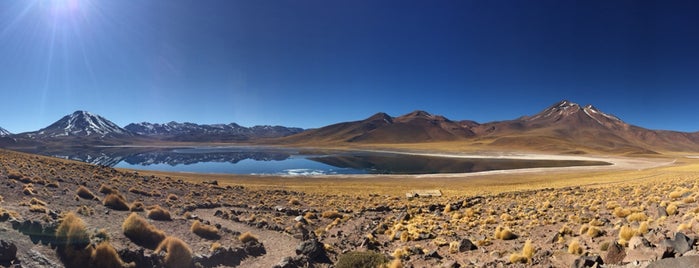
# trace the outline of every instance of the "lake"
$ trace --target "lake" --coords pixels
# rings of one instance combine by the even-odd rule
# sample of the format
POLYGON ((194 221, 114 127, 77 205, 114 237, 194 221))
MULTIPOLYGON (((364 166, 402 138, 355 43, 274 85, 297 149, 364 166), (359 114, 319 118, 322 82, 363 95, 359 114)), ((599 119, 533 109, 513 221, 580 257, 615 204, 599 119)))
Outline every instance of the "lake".
POLYGON ((99 148, 83 148, 43 150, 36 153, 111 167, 145 170, 202 173, 233 174, 298 175, 368 174, 418 174, 461 173, 528 168, 581 166, 608 165, 611 163, 597 161, 573 160, 525 160, 519 159, 442 157, 382 152, 354 151, 308 150, 285 148, 259 147, 215 147, 181 148, 103 147, 99 148))

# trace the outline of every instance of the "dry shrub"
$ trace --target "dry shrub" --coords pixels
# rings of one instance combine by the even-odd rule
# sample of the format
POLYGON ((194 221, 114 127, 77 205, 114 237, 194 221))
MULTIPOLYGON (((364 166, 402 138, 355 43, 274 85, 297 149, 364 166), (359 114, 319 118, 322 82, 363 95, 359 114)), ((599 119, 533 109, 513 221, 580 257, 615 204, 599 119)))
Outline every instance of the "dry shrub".
POLYGON ((604 234, 604 232, 600 229, 598 227, 592 226, 588 228, 587 232, 586 232, 589 237, 594 238, 598 237, 604 234))
POLYGON ((148 210, 147 217, 154 220, 163 221, 170 221, 172 220, 171 216, 169 212, 158 205, 155 205, 148 210))
POLYGON ((295 206, 299 205, 301 204, 299 200, 296 198, 292 198, 288 201, 288 205, 295 206))
POLYGON ((116 190, 105 184, 102 184, 98 191, 101 193, 106 194, 117 194, 120 193, 116 190))
POLYGON ((29 209, 30 212, 46 213, 48 211, 46 207, 39 205, 31 205, 29 209))
POLYGON ((496 239, 509 240, 515 239, 518 237, 507 227, 497 226, 495 232, 495 237, 496 239))
POLYGON ((152 225, 148 223, 145 219, 139 216, 135 213, 131 213, 122 225, 123 233, 127 237, 133 242, 146 248, 153 249, 157 248, 160 243, 165 239, 165 234, 152 225))
POLYGON ((509 261, 512 263, 531 263, 532 258, 536 250, 532 244, 531 240, 526 240, 526 241, 521 253, 514 253, 510 255, 509 261))
POLYGON ((156 253, 163 252, 163 251, 167 253, 164 259, 165 267, 174 268, 188 268, 192 267, 192 252, 188 245, 180 239, 175 237, 169 236, 160 243, 155 251, 156 253))
POLYGON ((574 240, 572 240, 568 246, 568 253, 573 254, 579 255, 582 254, 583 250, 578 240, 576 239, 574 240))
POLYGON ((631 238, 635 235, 635 230, 634 230, 630 227, 625 225, 621 227, 619 231, 619 244, 624 245, 626 245, 631 238))
POLYGON ((142 202, 138 201, 134 202, 133 202, 130 207, 129 210, 133 212, 140 211, 144 211, 144 204, 142 202))
POLYGON ((112 245, 107 242, 102 242, 93 249, 91 256, 91 267, 110 268, 122 268, 126 266, 112 245))
POLYGON ((617 217, 621 218, 625 218, 626 217, 632 213, 631 210, 627 209, 624 209, 620 207, 616 207, 613 212, 613 214, 617 217))
POLYGON ((170 201, 175 201, 179 199, 177 195, 173 194, 170 194, 167 196, 167 200, 170 201))
POLYGON ((46 202, 43 201, 36 198, 32 198, 29 203, 32 205, 46 206, 46 202))
POLYGON ((668 215, 672 216, 673 215, 677 214, 678 210, 678 206, 673 203, 667 205, 666 210, 668 215))
POLYGON ((89 267, 90 263, 90 259, 92 252, 92 248, 88 247, 90 241, 85 223, 73 212, 68 212, 62 219, 56 231, 56 252, 60 259, 66 267, 89 267))
POLYGON ((258 238, 250 233, 251 232, 245 232, 239 236, 239 240, 244 243, 247 243, 253 241, 258 241, 258 238))
POLYGON ((389 268, 402 268, 403 266, 402 261, 399 259, 395 259, 388 263, 387 266, 389 268))
POLYGON ((325 218, 333 219, 342 218, 343 216, 342 214, 335 210, 329 210, 331 211, 326 211, 321 214, 322 217, 325 218))
POLYGON ((82 198, 91 200, 95 198, 95 196, 90 190, 83 186, 80 186, 77 190, 77 195, 82 198))
POLYGON ((379 253, 372 251, 352 251, 339 256, 335 267, 340 268, 370 267, 380 267, 387 263, 388 259, 383 255, 379 253))
POLYGON ((216 227, 208 225, 203 224, 199 221, 194 221, 190 229, 191 231, 192 232, 203 238, 207 239, 214 240, 220 239, 220 235, 218 234, 218 230, 216 227))
POLYGON ((110 193, 104 198, 103 205, 106 207, 116 210, 124 211, 128 211, 129 207, 126 201, 123 196, 119 195, 121 194, 110 193))
POLYGON ((648 217, 647 216, 644 212, 635 212, 637 213, 633 213, 628 216, 627 217, 627 221, 632 222, 639 222, 646 221, 648 217))
POLYGON ((132 187, 128 189, 129 192, 141 195, 148 196, 152 196, 151 194, 147 192, 137 188, 133 187, 132 187))

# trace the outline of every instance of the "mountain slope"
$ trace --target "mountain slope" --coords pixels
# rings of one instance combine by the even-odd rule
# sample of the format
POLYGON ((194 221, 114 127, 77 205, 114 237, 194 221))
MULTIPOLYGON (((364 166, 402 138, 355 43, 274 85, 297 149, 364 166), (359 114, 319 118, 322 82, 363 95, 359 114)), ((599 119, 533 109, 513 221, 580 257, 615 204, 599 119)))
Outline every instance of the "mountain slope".
POLYGON ((287 136, 302 132, 304 129, 296 128, 291 128, 280 126, 265 126, 243 127, 235 123, 225 124, 202 125, 191 123, 179 123, 174 121, 169 123, 161 124, 144 122, 140 123, 133 123, 126 126, 125 129, 141 135, 165 140, 180 141, 239 141, 262 138, 274 138, 287 136))
POLYGON ((0 137, 8 136, 12 135, 12 133, 1 127, 0 128, 0 137))
POLYGON ((364 120, 340 123, 307 131, 282 140, 289 143, 326 143, 338 142, 361 143, 404 143, 438 141, 450 141, 464 139, 475 135, 466 124, 452 121, 442 116, 430 114, 424 111, 415 111, 399 117, 392 117, 384 113, 378 113, 364 120))
POLYGON ((47 127, 34 132, 23 133, 23 136, 33 139, 46 139, 66 137, 83 137, 106 138, 129 137, 134 135, 133 133, 120 127, 114 123, 100 116, 84 111, 77 111, 73 113, 65 116, 47 127))

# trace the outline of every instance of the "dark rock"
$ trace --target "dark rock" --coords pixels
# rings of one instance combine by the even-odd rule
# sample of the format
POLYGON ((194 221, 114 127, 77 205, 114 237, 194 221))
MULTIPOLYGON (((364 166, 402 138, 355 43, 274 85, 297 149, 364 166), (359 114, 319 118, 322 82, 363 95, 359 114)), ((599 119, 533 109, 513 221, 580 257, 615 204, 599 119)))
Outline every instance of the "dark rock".
POLYGON ((238 266, 241 262, 247 255, 245 251, 239 248, 226 248, 220 247, 213 251, 210 256, 197 256, 193 259, 193 263, 202 265, 204 267, 233 266, 238 266))
POLYGON ((308 257, 310 262, 315 263, 331 263, 323 246, 319 241, 315 239, 310 239, 312 240, 307 240, 302 242, 297 246, 296 250, 296 254, 300 255, 304 255, 308 257))
POLYGON ((571 266, 573 268, 596 267, 600 265, 605 264, 600 256, 581 256, 581 257, 575 260, 571 266))
POLYGON ((266 249, 265 249, 263 244, 257 241, 253 240, 248 242, 244 244, 244 250, 248 255, 255 256, 260 256, 266 254, 266 249))
POLYGON ((646 268, 654 268, 677 267, 699 267, 699 256, 683 256, 683 257, 664 259, 659 260, 651 263, 646 268))
POLYGON ((437 250, 433 250, 426 254, 425 254, 424 258, 427 259, 442 259, 443 257, 438 254, 437 250))
POLYGON ((609 246, 606 257, 605 256, 604 263, 607 264, 621 264, 624 259, 626 256, 625 248, 622 246, 615 242, 613 244, 609 246))
POLYGON ((459 250, 461 252, 473 250, 477 250, 477 246, 470 240, 465 238, 463 239, 462 239, 460 243, 459 250))
POLYGON ((675 235, 674 239, 666 239, 663 241, 663 245, 672 250, 675 254, 675 256, 680 256, 685 253, 692 249, 694 243, 693 239, 691 239, 682 233, 678 231, 675 235))
POLYGON ((6 263, 10 263, 16 259, 17 249, 16 245, 10 241, 0 240, 0 264, 6 263))
POLYGON ((133 250, 126 248, 125 249, 119 250, 118 253, 120 257, 125 263, 129 263, 133 262, 137 268, 154 267, 162 267, 162 258, 155 254, 145 255, 143 247, 136 250, 133 250))
POLYGON ((303 256, 298 256, 294 258, 290 257, 284 257, 280 262, 280 263, 272 267, 279 268, 295 268, 304 267, 304 264, 308 262, 307 261, 303 256))

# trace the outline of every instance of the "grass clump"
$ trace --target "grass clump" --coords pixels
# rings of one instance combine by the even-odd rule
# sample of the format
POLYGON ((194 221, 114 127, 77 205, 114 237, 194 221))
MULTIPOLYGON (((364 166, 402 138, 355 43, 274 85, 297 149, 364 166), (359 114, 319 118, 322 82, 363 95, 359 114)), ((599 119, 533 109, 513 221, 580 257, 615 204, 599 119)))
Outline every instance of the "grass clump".
POLYGON ((81 198, 90 200, 95 199, 95 196, 90 190, 83 186, 80 186, 77 190, 77 196, 79 196, 81 198))
POLYGON ((536 250, 532 244, 531 240, 526 240, 526 241, 521 253, 515 253, 511 254, 509 259, 510 263, 531 263, 532 258, 536 250))
POLYGON ((156 253, 163 252, 168 253, 165 255, 164 262, 165 267, 174 268, 188 268, 192 267, 192 251, 188 245, 183 241, 175 237, 169 236, 160 243, 155 251, 156 253))
POLYGON ((626 217, 628 222, 641 222, 646 221, 648 217, 647 216, 644 212, 638 212, 630 214, 626 217))
POLYGON ((130 211, 135 212, 144 211, 145 209, 145 207, 143 203, 139 201, 136 201, 131 204, 129 208, 130 211))
POLYGON ((144 247, 151 249, 157 248, 160 243, 165 239, 165 234, 152 225, 148 223, 145 219, 139 216, 135 213, 131 213, 131 215, 126 219, 122 225, 123 232, 125 236, 135 243, 144 247))
POLYGON ((102 184, 98 191, 99 192, 105 194, 117 194, 120 193, 116 190, 107 185, 103 184, 102 184))
POLYGON ((90 259, 92 252, 92 248, 88 247, 90 240, 85 223, 74 212, 70 212, 65 214, 56 230, 55 236, 56 240, 56 253, 63 264, 67 267, 86 267, 90 265, 90 259))
POLYGON ((678 210, 678 206, 673 203, 672 203, 668 205, 667 204, 666 210, 667 214, 671 216, 677 214, 678 210))
POLYGON ((335 267, 340 268, 369 268, 380 267, 385 264, 388 263, 388 259, 383 255, 379 253, 371 251, 353 251, 340 255, 336 264, 335 267))
POLYGON ((112 245, 106 242, 102 242, 95 247, 91 254, 91 267, 110 268, 120 268, 127 267, 129 266, 124 264, 124 263, 112 245))
POLYGON ((192 225, 190 229, 193 233, 201 237, 206 239, 215 240, 220 239, 220 235, 218 233, 218 229, 214 226, 202 224, 201 222, 197 220, 192 225))
POLYGON ((155 205, 148 210, 147 217, 154 220, 163 221, 171 221, 172 219, 170 213, 166 210, 158 205, 155 205))
POLYGON ((244 243, 247 243, 253 241, 258 241, 258 238, 250 233, 251 232, 245 232, 239 236, 239 240, 244 243))
POLYGON ((570 242, 568 246, 568 253, 573 254, 579 255, 582 254, 583 250, 581 246, 579 241, 576 239, 570 242))
POLYGON ((634 229, 626 225, 625 225, 621 227, 619 231, 619 244, 623 245, 627 245, 628 242, 635 234, 636 233, 634 229))
POLYGON ((510 240, 515 239, 518 237, 507 227, 497 226, 494 234, 496 239, 506 240, 510 240))
POLYGON ((111 193, 104 198, 103 203, 104 206, 115 210, 125 211, 129 211, 129 207, 124 197, 119 194, 111 193))
POLYGON ((342 214, 337 211, 333 210, 329 210, 331 211, 326 211, 321 214, 321 217, 326 218, 333 219, 342 218, 343 216, 342 214))

